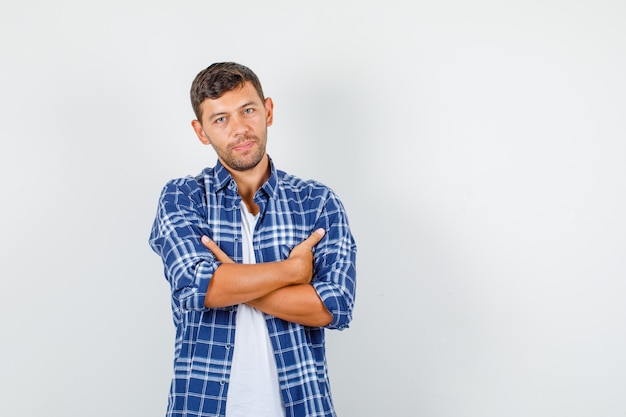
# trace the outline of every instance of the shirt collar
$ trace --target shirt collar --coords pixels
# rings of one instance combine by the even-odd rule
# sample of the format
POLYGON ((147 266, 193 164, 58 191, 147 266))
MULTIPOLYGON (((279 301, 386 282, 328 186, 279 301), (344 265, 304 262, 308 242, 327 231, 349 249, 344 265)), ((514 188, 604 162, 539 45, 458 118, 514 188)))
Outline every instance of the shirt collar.
POLYGON ((262 185, 260 189, 266 193, 270 199, 275 193, 278 180, 276 169, 271 158, 268 155, 269 161, 270 171, 270 175, 267 181, 262 185))
MULTIPOLYGON (((214 171, 214 178, 216 190, 221 190, 231 184, 234 184, 230 187, 236 187, 234 180, 229 172, 221 163, 218 158, 214 171)), ((270 168, 270 176, 266 182, 259 189, 266 193, 268 197, 272 197, 275 193, 276 187, 278 181, 277 172, 272 160, 268 155, 270 168)))
POLYGON ((215 188, 217 191, 221 190, 226 187, 232 182, 234 185, 234 180, 227 169, 224 167, 218 159, 214 169, 214 180, 215 188))

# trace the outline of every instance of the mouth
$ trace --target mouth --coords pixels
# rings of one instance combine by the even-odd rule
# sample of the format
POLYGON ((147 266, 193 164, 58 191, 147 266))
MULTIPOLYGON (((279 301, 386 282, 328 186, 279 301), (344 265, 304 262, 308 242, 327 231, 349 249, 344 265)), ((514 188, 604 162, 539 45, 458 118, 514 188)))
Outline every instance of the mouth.
POLYGON ((244 141, 233 146, 232 149, 235 151, 241 152, 246 151, 253 147, 256 141, 252 139, 248 139, 244 141))

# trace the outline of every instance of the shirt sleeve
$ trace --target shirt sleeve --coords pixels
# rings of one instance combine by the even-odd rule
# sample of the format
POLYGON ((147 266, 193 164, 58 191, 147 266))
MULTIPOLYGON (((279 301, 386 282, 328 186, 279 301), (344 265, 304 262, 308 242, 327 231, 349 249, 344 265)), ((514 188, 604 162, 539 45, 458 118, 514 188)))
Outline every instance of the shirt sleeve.
POLYGON ((350 229, 346 212, 341 202, 333 192, 330 190, 313 230, 321 227, 326 230, 326 235, 315 248, 314 265, 314 276, 312 283, 326 307, 333 316, 333 320, 327 327, 331 329, 337 329, 341 330, 347 328, 352 319, 352 312, 354 307, 356 291, 356 244, 350 229))
POLYGON ((206 310, 204 305, 207 289, 214 272, 219 265, 212 253, 201 243, 201 235, 211 235, 206 218, 207 212, 203 188, 192 177, 169 181, 163 189, 160 196, 156 215, 152 228, 149 241, 151 248, 161 257, 164 267, 165 276, 170 283, 173 302, 180 308, 184 310, 206 310))

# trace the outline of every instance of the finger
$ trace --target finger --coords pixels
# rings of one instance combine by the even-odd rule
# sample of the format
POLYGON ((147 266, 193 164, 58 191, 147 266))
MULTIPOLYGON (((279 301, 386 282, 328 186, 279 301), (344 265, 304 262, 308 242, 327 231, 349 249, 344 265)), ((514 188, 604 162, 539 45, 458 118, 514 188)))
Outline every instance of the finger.
POLYGON ((218 245, 207 236, 202 236, 201 240, 204 245, 213 253, 218 261, 225 263, 233 263, 233 261, 229 258, 227 254, 220 249, 218 245))
POLYGON ((215 242, 211 240, 208 236, 202 236, 201 240, 204 245, 216 256, 223 252, 215 242))
POLYGON ((324 236, 326 232, 323 228, 319 228, 313 232, 303 243, 308 246, 312 249, 317 243, 319 243, 324 236))

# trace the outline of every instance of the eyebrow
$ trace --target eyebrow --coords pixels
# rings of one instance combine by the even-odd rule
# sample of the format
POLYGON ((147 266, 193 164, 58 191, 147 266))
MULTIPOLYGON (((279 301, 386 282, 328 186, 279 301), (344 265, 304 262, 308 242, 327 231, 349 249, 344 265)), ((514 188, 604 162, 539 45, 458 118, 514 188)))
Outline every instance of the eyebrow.
MULTIPOLYGON (((247 102, 238 107, 238 110, 240 110, 246 107, 248 107, 252 105, 258 105, 258 103, 254 101, 250 101, 248 102, 247 102)), ((210 115, 209 116, 209 120, 211 120, 219 116, 225 115, 229 113, 227 112, 217 112, 210 115)))

